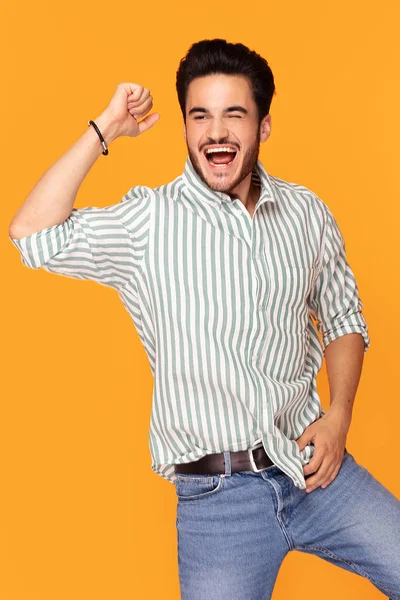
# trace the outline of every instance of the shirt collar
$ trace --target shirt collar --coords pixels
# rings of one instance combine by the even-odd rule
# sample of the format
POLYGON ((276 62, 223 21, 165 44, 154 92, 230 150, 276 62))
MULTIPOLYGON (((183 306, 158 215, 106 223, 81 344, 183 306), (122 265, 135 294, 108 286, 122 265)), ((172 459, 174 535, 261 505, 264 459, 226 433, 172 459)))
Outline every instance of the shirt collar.
MULTIPOLYGON (((200 195, 211 202, 215 202, 220 208, 224 202, 232 202, 232 198, 227 193, 214 191, 201 179, 195 170, 189 156, 186 161, 182 178, 187 188, 196 196, 200 195)), ((267 201, 275 202, 276 200, 272 190, 270 179, 261 162, 258 159, 256 165, 253 171, 253 181, 257 184, 261 186, 260 195, 257 206, 267 201)))

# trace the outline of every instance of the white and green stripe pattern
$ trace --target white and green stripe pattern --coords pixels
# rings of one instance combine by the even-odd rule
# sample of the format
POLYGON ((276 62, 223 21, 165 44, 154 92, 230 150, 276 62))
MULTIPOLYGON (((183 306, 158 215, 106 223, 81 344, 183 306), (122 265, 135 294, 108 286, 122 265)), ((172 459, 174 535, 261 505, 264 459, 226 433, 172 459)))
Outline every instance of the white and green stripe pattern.
POLYGON ((292 478, 297 487, 305 489, 303 467, 313 455, 314 446, 310 444, 300 453, 295 441, 308 425, 324 413, 316 386, 316 376, 321 366, 326 345, 338 337, 353 332, 363 335, 366 352, 370 342, 354 275, 346 259, 344 241, 334 217, 326 205, 309 189, 268 175, 259 160, 252 177, 260 186, 260 196, 252 219, 240 201, 209 189, 197 175, 188 157, 183 174, 170 183, 154 189, 144 186, 133 187, 118 204, 102 208, 74 209, 66 221, 21 239, 11 240, 20 251, 24 265, 80 279, 90 279, 115 288, 134 323, 147 354, 154 379, 149 438, 153 470, 170 482, 175 482, 174 464, 196 460, 208 453, 245 450, 261 439, 270 459, 292 478))

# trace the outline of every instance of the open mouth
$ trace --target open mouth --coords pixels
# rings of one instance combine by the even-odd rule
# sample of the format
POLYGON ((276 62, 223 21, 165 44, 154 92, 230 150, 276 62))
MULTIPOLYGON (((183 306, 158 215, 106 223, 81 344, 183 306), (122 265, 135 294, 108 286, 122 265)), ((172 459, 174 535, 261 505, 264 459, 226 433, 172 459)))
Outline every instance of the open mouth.
POLYGON ((204 153, 206 158, 208 162, 212 167, 221 169, 229 167, 233 162, 237 154, 237 150, 231 147, 222 146, 220 147, 215 147, 206 149, 204 153))

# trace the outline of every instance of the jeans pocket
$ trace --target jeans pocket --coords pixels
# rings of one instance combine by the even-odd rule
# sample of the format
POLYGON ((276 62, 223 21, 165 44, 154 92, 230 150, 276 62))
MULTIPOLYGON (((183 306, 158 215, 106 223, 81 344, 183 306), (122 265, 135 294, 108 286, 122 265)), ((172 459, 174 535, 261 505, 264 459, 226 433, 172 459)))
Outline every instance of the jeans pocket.
POLYGON ((210 496, 218 492, 222 489, 225 477, 220 474, 202 475, 176 473, 175 488, 177 496, 179 500, 195 500, 210 496))

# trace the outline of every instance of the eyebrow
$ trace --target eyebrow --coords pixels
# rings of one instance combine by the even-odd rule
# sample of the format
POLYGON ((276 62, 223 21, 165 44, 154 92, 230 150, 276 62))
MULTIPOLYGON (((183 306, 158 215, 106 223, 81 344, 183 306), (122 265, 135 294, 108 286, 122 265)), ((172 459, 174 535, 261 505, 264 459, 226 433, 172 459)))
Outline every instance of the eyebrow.
MULTIPOLYGON (((224 113, 231 112, 240 112, 244 114, 248 114, 248 111, 243 107, 239 105, 235 105, 237 106, 232 106, 227 108, 223 110, 224 113)), ((190 115, 193 113, 198 112, 202 113, 209 114, 209 110, 203 107, 193 107, 189 112, 188 114, 190 115)))

